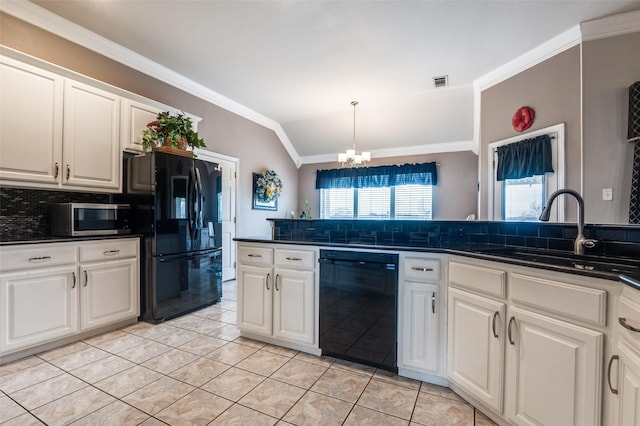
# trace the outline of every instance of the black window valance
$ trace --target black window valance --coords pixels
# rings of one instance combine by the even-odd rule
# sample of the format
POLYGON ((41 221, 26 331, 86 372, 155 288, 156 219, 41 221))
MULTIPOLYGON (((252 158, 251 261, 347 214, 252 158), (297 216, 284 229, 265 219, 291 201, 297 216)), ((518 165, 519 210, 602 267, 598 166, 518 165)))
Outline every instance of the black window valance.
POLYGON ((437 185, 437 179, 436 162, 429 163, 396 165, 360 168, 317 170, 316 189, 339 188, 359 188, 382 187, 411 184, 433 185, 437 185))
POLYGON ((497 168, 497 180, 502 181, 506 179, 517 179, 539 175, 549 172, 553 172, 552 159, 551 139, 549 135, 542 135, 537 137, 501 146, 497 148, 498 161, 497 168))

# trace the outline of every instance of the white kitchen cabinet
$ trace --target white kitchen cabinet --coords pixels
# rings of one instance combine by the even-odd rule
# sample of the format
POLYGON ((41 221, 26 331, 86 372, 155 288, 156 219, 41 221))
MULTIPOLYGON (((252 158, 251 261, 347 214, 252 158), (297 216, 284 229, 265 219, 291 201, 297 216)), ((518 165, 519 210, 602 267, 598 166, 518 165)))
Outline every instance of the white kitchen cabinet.
POLYGON ((50 345, 63 338, 82 338, 88 331, 136 321, 139 314, 139 238, 123 238, 80 242, 30 244, 0 247, 0 355, 14 357, 19 353, 28 350, 34 353, 45 344, 50 345))
POLYGON ((240 264, 237 269, 238 305, 238 325, 243 335, 273 343, 292 346, 302 350, 317 349, 316 292, 317 288, 315 265, 317 256, 315 248, 311 250, 282 248, 273 248, 266 245, 247 245, 241 243, 238 247, 238 259, 240 264))
POLYGON ((628 286, 624 286, 620 297, 617 303, 614 327, 614 354, 608 373, 609 388, 615 397, 615 407, 611 423, 621 426, 640 426, 640 291, 628 286), (616 370, 611 368, 617 359, 617 376, 612 373, 616 370))
POLYGON ((315 339, 314 327, 315 323, 314 314, 314 271, 297 271, 280 268, 276 268, 273 289, 273 333, 274 337, 311 345, 315 339))
POLYGON ((440 267, 447 259, 435 254, 426 255, 402 252, 399 258, 399 275, 398 320, 398 367, 400 375, 443 385, 447 384, 445 377, 446 317, 445 283, 446 269, 440 267))
POLYGON ((268 336, 272 335, 272 282, 273 272, 272 268, 259 267, 246 265, 238 266, 237 280, 238 318, 238 327, 242 330, 268 336))
POLYGON ((595 279, 473 259, 452 258, 449 268, 448 376, 453 388, 488 410, 497 418, 515 425, 601 425, 603 360, 607 322, 607 289, 611 284, 595 279))
POLYGON ((138 240, 108 240, 98 243, 87 243, 80 246, 80 268, 79 272, 81 299, 80 303, 81 309, 80 330, 89 330, 130 318, 136 318, 139 314, 139 299, 138 240))
POLYGON ((121 168, 120 139, 120 97, 109 92, 69 79, 65 79, 63 147, 63 185, 105 189, 119 190, 121 186, 120 172, 121 168))
POLYGON ((127 99, 123 99, 122 104, 122 122, 121 145, 122 150, 135 153, 144 152, 142 144, 142 137, 148 123, 156 120, 157 114, 164 110, 158 106, 127 99))
POLYGON ((58 75, 4 56, 0 56, 0 130, 0 180, 12 184, 23 181, 51 185, 58 185, 62 171, 62 119, 64 79, 58 75))
POLYGON ((1 310, 0 327, 0 354, 12 352, 35 345, 48 342, 75 334, 78 330, 78 308, 77 299, 78 289, 76 264, 49 268, 45 267, 34 271, 25 270, 5 273, 0 273, 0 306, 1 310))
POLYGON ((449 288, 448 295, 448 375, 450 380, 462 389, 468 392, 498 413, 503 413, 504 377, 504 322, 506 314, 506 306, 504 302, 494 300, 461 289, 449 288))
POLYGON ((518 425, 578 425, 583 426, 600 424, 600 408, 603 340, 603 334, 593 330, 515 307, 509 309, 510 318, 507 325, 506 396, 506 415, 511 422, 518 425))

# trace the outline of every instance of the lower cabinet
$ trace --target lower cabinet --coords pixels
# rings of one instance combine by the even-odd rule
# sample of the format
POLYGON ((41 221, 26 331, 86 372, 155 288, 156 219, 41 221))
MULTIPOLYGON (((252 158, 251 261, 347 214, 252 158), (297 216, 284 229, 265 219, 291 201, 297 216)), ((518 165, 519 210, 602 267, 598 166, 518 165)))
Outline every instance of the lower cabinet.
POLYGON ((495 418, 517 425, 600 425, 601 420, 603 361, 606 320, 607 283, 597 283, 586 278, 561 274, 545 273, 508 265, 451 261, 449 270, 450 278, 448 294, 448 377, 454 388, 493 413, 495 418))
POLYGON ((625 343, 619 343, 616 348, 619 358, 618 390, 616 390, 618 395, 618 425, 623 426, 636 426, 640 425, 640 353, 631 346, 625 343))
POLYGON ((256 338, 262 337, 275 339, 279 342, 317 347, 316 292, 315 251, 281 249, 277 248, 257 247, 240 244, 238 248, 238 257, 240 264, 237 269, 238 307, 238 326, 242 332, 256 338))
POLYGON ((81 294, 81 330, 87 330, 103 326, 116 321, 138 315, 139 308, 138 297, 138 290, 135 285, 138 272, 137 259, 126 259, 110 263, 98 263, 81 266, 80 277, 82 281, 81 294))
POLYGON ((0 274, 0 349, 0 354, 11 352, 45 342, 70 336, 79 331, 77 298, 78 294, 77 271, 75 265, 70 265, 37 271, 21 271, 12 273, 0 274))
POLYGON ((139 240, 134 238, 94 241, 6 246, 0 248, 0 355, 4 356, 88 331, 131 320, 135 321, 139 314, 139 240))
POLYGON ((504 377, 504 322, 506 315, 506 304, 462 290, 450 288, 448 295, 448 376, 451 381, 477 398, 487 406, 499 413, 503 413, 504 377))

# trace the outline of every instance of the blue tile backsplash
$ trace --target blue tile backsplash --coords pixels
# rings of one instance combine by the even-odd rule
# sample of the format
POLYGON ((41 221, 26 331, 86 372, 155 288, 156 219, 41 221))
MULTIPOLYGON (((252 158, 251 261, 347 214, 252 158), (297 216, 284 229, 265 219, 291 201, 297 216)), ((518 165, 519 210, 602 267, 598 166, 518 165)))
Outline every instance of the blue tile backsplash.
MULTIPOLYGON (((495 245, 568 251, 572 251, 577 229, 575 224, 567 223, 559 224, 522 222, 456 221, 387 221, 341 220, 268 219, 272 222, 272 236, 273 240, 330 243, 439 248, 467 248, 480 245, 495 245)), ((598 240, 598 245, 586 254, 640 258, 640 227, 636 225, 585 225, 585 237, 598 240)))

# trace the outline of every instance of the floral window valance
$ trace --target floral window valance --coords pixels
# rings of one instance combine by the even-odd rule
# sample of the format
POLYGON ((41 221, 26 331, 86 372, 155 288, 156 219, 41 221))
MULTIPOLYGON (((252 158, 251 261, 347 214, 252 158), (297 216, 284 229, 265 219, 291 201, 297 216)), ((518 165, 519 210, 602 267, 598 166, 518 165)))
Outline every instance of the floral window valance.
POLYGON ((542 135, 537 137, 501 146, 497 148, 498 163, 497 166, 497 180, 502 181, 506 179, 518 179, 538 175, 542 175, 548 172, 554 172, 552 164, 552 154, 551 139, 549 135, 542 135))
POLYGON ((360 188, 383 187, 412 184, 433 185, 437 185, 437 177, 436 162, 429 163, 396 165, 360 168, 317 170, 316 189, 341 188, 360 188))

